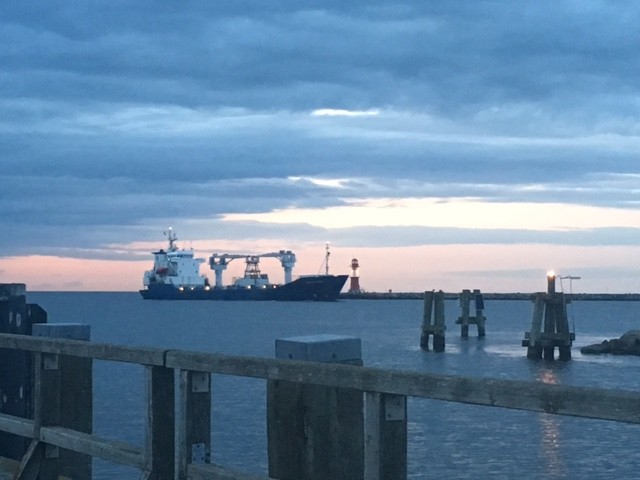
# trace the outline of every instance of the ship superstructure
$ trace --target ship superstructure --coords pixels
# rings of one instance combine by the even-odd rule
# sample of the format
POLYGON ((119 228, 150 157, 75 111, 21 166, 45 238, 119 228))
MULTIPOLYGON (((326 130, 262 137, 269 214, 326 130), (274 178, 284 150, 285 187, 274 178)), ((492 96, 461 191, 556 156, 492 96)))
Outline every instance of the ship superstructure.
POLYGON ((200 258, 194 258, 194 249, 178 249, 176 243, 177 237, 170 227, 166 233, 169 245, 166 251, 162 249, 152 253, 154 256, 154 265, 152 270, 145 271, 143 281, 144 286, 147 287, 154 285, 169 285, 179 288, 190 288, 194 287, 203 288, 208 286, 208 281, 206 277, 199 272, 200 266, 205 261, 200 258))

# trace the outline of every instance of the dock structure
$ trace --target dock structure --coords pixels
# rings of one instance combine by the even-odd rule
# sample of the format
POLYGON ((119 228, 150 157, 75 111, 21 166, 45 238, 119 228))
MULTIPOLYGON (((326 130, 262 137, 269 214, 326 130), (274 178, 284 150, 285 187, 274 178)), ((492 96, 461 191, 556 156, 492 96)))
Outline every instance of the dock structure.
MULTIPOLYGON (((0 414, 7 414, 27 417, 33 414, 32 394, 33 360, 31 353, 15 350, 0 350, 0 414)), ((43 324, 47 322, 47 314, 39 305, 27 303, 26 296, 26 285, 21 283, 1 283, 0 288, 0 333, 31 335, 33 324, 43 324)), ((20 459, 27 450, 29 444, 27 439, 4 432, 0 432, 0 451, 4 452, 4 456, 13 459, 20 459)))
POLYGON ((461 292, 460 299, 461 316, 457 319, 456 323, 461 325, 461 338, 468 338, 469 332, 469 325, 476 325, 478 337, 485 337, 485 324, 486 318, 483 314, 484 306, 484 301, 482 293, 479 289, 474 289, 472 294, 471 290, 466 289, 461 292), (471 302, 473 302, 475 311, 475 316, 470 315, 471 308, 470 307, 471 302))
MULTIPOLYGON (((56 359, 63 356, 98 361, 123 362, 140 365, 146 370, 147 396, 146 428, 142 445, 106 438, 59 425, 58 414, 76 401, 64 394, 55 402, 64 374, 53 369, 36 381, 36 404, 48 407, 36 409, 33 417, 26 418, 0 413, 0 430, 29 439, 31 451, 53 454, 64 449, 139 469, 144 479, 191 480, 213 479, 242 480, 268 480, 267 475, 259 476, 212 463, 213 456, 209 454, 212 423, 202 421, 211 407, 209 375, 216 374, 236 376, 357 391, 367 400, 363 409, 360 404, 333 404, 328 411, 339 420, 344 412, 350 419, 363 415, 362 431, 359 426, 349 434, 364 445, 364 454, 368 467, 344 479, 381 480, 388 478, 406 478, 406 437, 396 437, 392 446, 386 444, 398 427, 403 428, 402 418, 407 416, 405 400, 408 396, 477 405, 615 421, 640 425, 637 407, 640 402, 639 392, 488 378, 476 378, 377 368, 347 364, 238 356, 97 343, 59 338, 32 337, 28 335, 0 334, 0 349, 22 351, 50 359, 38 368, 52 368, 56 359), (385 464, 385 457, 400 470, 401 476, 386 477, 377 467, 385 464), (177 396, 174 388, 176 375, 192 382, 180 382, 177 396), (377 399, 386 409, 375 407, 377 399)), ((13 479, 42 478, 56 478, 65 467, 63 455, 57 461, 22 463, 31 466, 31 471, 23 470, 13 479)), ((333 450, 340 443, 335 440, 327 444, 315 445, 317 458, 327 458, 340 453, 333 450)), ((303 444, 310 438, 298 432, 288 443, 303 444)), ((317 472, 308 477, 317 480, 328 478, 317 472)), ((286 456, 286 452, 272 452, 273 443, 268 455, 286 456)), ((294 422, 304 422, 305 418, 297 418, 294 422)))
POLYGON ((571 359, 571 348, 575 335, 569 328, 567 312, 567 304, 572 301, 562 292, 555 292, 556 275, 551 272, 547 276, 547 293, 534 293, 533 300, 534 304, 531 331, 525 332, 522 346, 527 347, 527 357, 533 359, 540 359, 553 360, 556 346, 558 348, 558 360, 567 361, 571 359))
MULTIPOLYGON (((0 412, 0 432, 24 439, 29 446, 23 457, 10 464, 13 480, 62 478, 78 464, 78 458, 91 457, 139 469, 144 480, 272 480, 266 474, 256 475, 212 463, 211 443, 213 422, 209 421, 212 401, 211 376, 215 374, 261 379, 274 386, 295 385, 300 392, 317 393, 319 388, 325 389, 322 398, 306 398, 314 410, 291 409, 289 422, 297 426, 282 439, 289 445, 303 446, 315 455, 308 476, 297 475, 291 478, 327 479, 325 461, 352 462, 344 457, 358 451, 357 461, 343 478, 347 480, 407 479, 407 397, 421 398, 480 406, 613 421, 639 425, 640 392, 489 378, 477 378, 367 367, 358 363, 357 340, 326 337, 288 340, 274 359, 136 346, 126 346, 88 341, 86 327, 52 326, 35 327, 37 335, 0 333, 0 352, 27 354, 33 357, 34 387, 31 392, 33 411, 28 415, 0 412), (91 417, 92 395, 78 400, 92 385, 89 366, 99 361, 133 364, 144 369, 147 399, 144 438, 140 444, 98 436, 86 428, 85 419, 77 426, 67 419, 72 410, 82 419, 91 417), (325 430, 312 433, 306 426, 325 430), (347 397, 336 396, 337 392, 349 392, 347 397), (317 440, 316 445, 303 445, 311 440, 317 440), (320 441, 324 434, 329 441, 320 441)), ((293 451, 269 438, 269 466, 273 456, 284 458, 293 451)), ((86 467, 73 474, 74 480, 88 480, 90 474, 86 467)), ((283 405, 270 405, 267 409, 283 410, 283 405)), ((294 405, 291 398, 280 398, 287 405, 294 405)), ((6 467, 6 458, 0 458, 0 470, 6 467)), ((0 390, 9 391, 3 377, 0 390)), ((7 457, 7 451, 0 447, 0 457, 7 457)), ((266 402, 277 400, 269 394, 266 402)))
POLYGON ((433 337, 433 350, 436 352, 444 352, 445 348, 445 329, 444 294, 441 290, 437 292, 431 291, 425 291, 424 296, 424 306, 423 319, 420 342, 420 347, 424 350, 429 351, 429 336, 433 337))

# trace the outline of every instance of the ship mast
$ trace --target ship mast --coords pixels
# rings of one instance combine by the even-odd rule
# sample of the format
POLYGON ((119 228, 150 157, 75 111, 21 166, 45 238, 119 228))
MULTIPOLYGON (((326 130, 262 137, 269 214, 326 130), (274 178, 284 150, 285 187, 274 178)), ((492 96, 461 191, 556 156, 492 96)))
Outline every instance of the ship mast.
POLYGON ((329 261, 330 253, 329 242, 327 242, 326 245, 325 264, 325 275, 329 275, 329 261))
POLYGON ((168 232, 163 232, 167 237, 169 242, 169 246, 168 251, 173 251, 177 250, 177 246, 175 246, 175 242, 177 239, 177 237, 175 233, 173 233, 172 227, 168 227, 168 232))

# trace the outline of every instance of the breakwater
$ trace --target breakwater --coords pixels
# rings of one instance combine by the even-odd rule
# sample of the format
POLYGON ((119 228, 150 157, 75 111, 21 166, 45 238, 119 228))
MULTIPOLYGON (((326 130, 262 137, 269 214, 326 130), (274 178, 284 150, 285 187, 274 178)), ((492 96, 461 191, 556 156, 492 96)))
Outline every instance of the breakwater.
MULTIPOLYGON (((359 293, 341 293, 338 299, 345 300, 420 300, 424 299, 424 292, 361 292, 359 293)), ((569 295, 573 301, 640 301, 640 293, 623 293, 619 294, 599 293, 573 293, 569 295)), ((509 293, 499 293, 501 292, 487 293, 483 293, 484 300, 532 300, 534 293, 513 292, 509 293)), ((444 295, 446 300, 457 300, 460 296, 460 292, 445 292, 444 295)))

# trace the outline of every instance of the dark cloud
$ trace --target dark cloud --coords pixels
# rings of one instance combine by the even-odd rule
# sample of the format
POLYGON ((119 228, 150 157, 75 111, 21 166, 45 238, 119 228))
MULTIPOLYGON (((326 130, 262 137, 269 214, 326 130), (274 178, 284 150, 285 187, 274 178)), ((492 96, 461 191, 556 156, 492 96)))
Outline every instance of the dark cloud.
MULTIPOLYGON (((248 234, 241 226, 216 222, 221 213, 262 212, 277 208, 331 206, 356 197, 475 196, 491 201, 569 202, 637 208, 638 179, 611 176, 640 173, 638 158, 638 48, 640 9, 634 2, 450 2, 312 2, 271 1, 207 2, 125 2, 120 0, 102 3, 69 1, 50 9, 37 2, 6 2, 0 22, 0 207, 5 214, 0 224, 8 233, 0 242, 7 253, 52 252, 57 248, 75 248, 91 256, 109 241, 149 238, 154 227, 171 219, 209 220, 220 232, 248 234), (380 112, 362 117, 313 117, 311 111, 324 108, 380 112), (309 182, 287 180, 296 176, 352 179, 341 188, 325 188, 309 182)), ((401 236, 405 244, 433 238, 443 241, 459 238, 455 231, 396 230, 368 232, 388 245, 401 236)), ((546 232, 463 232, 459 235, 479 241, 552 241, 546 232)), ((612 235, 625 245, 636 232, 621 230, 562 235, 563 242, 606 242, 612 235)), ((301 237, 321 234, 309 226, 295 229, 301 237)), ((276 228, 262 225, 258 231, 267 236, 276 228)))

